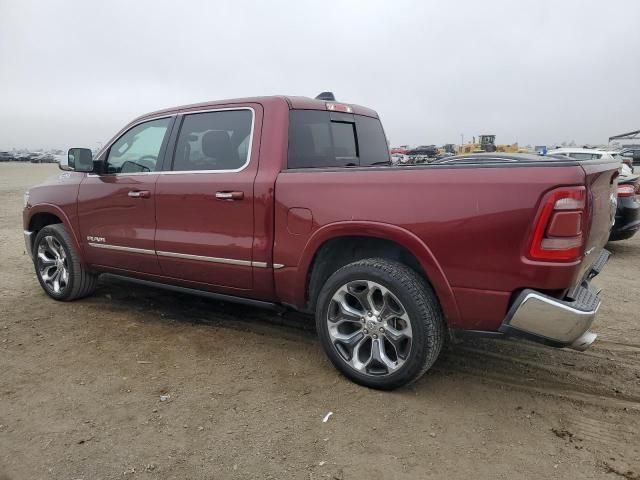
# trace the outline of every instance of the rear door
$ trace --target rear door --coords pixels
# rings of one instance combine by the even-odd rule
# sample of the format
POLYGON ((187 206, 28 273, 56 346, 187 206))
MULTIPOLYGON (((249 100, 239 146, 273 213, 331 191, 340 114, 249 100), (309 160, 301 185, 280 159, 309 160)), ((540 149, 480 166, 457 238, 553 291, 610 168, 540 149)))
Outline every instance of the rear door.
POLYGON ((79 227, 88 263, 103 266, 142 273, 159 274, 160 270, 154 248, 155 222, 155 187, 174 117, 168 116, 138 123, 121 135, 107 150, 103 155, 105 161, 103 170, 97 174, 88 174, 80 185, 78 196, 79 227))
POLYGON ((178 120, 178 130, 170 170, 159 177, 156 187, 156 214, 157 224, 155 245, 162 272, 168 277, 232 289, 247 290, 253 287, 252 268, 264 268, 267 266, 253 262, 252 248, 254 233, 254 181, 257 173, 262 111, 260 105, 250 105, 183 113, 178 120))

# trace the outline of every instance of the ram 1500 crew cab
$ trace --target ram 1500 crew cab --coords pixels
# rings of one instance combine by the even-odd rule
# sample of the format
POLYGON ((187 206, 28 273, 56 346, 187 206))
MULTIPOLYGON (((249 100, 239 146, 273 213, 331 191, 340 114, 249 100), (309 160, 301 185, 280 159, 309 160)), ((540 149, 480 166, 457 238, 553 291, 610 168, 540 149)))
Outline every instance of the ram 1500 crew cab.
POLYGON ((71 148, 63 173, 29 190, 25 197, 24 220, 25 241, 43 290, 55 300, 70 301, 91 294, 101 273, 114 274, 137 282, 265 306, 284 306, 315 314, 320 341, 332 363, 348 378, 373 388, 391 389, 414 381, 433 365, 449 332, 461 331, 520 337, 557 347, 585 348, 596 338, 589 330, 601 302, 589 280, 601 270, 609 255, 603 250, 614 217, 618 164, 604 159, 583 161, 562 157, 489 154, 449 158, 445 163, 407 166, 391 165, 386 137, 376 112, 360 106, 300 97, 267 97, 219 101, 173 108, 144 115, 124 127, 94 158, 88 149, 71 148))

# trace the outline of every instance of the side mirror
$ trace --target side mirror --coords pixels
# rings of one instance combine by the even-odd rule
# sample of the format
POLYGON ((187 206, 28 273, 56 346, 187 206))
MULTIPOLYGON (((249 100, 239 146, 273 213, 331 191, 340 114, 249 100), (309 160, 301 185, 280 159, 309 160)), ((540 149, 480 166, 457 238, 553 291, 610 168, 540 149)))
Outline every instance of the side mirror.
POLYGON ((61 163, 59 167, 63 170, 67 170, 81 172, 92 172, 94 169, 93 159, 91 150, 86 148, 70 148, 68 151, 66 164, 61 163))

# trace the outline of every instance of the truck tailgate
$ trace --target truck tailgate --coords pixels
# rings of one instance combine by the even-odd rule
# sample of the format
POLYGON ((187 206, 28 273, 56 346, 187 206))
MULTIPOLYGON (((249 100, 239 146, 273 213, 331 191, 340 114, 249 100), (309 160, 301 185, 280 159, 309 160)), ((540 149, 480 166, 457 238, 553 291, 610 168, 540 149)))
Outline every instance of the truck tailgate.
POLYGON ((579 279, 585 274, 598 257, 602 247, 607 243, 611 227, 614 221, 617 201, 617 176, 619 164, 611 162, 601 163, 586 162, 581 164, 586 176, 585 182, 590 200, 590 204, 588 237, 585 246, 585 256, 581 268, 579 279))

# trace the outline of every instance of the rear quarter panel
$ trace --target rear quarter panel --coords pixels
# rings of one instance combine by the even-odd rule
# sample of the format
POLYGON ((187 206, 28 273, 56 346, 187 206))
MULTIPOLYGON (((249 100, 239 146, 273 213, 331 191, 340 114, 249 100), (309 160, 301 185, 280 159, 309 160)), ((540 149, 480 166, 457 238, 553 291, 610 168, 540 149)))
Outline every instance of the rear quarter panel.
POLYGON ((535 263, 525 258, 530 230, 543 193, 558 186, 583 184, 584 174, 580 167, 437 167, 394 168, 286 171, 279 175, 276 185, 276 228, 274 262, 285 265, 276 275, 278 294, 284 301, 300 306, 304 301, 309 251, 315 249, 316 236, 330 225, 342 222, 370 222, 368 229, 359 229, 360 235, 384 236, 377 231, 376 224, 390 225, 406 233, 405 238, 416 237, 433 256, 434 262, 430 265, 421 260, 424 269, 431 279, 441 272, 446 281, 444 287, 434 284, 450 326, 462 328, 497 328, 496 322, 504 316, 512 292, 524 287, 548 290, 568 288, 575 280, 578 262, 566 264, 535 263), (305 208, 311 212, 312 220, 308 233, 288 228, 291 221, 290 209, 305 208), (447 290, 452 291, 454 297, 464 299, 457 302, 459 311, 442 297, 447 295, 447 290), (288 284, 292 287, 283 291, 279 286, 288 284))

